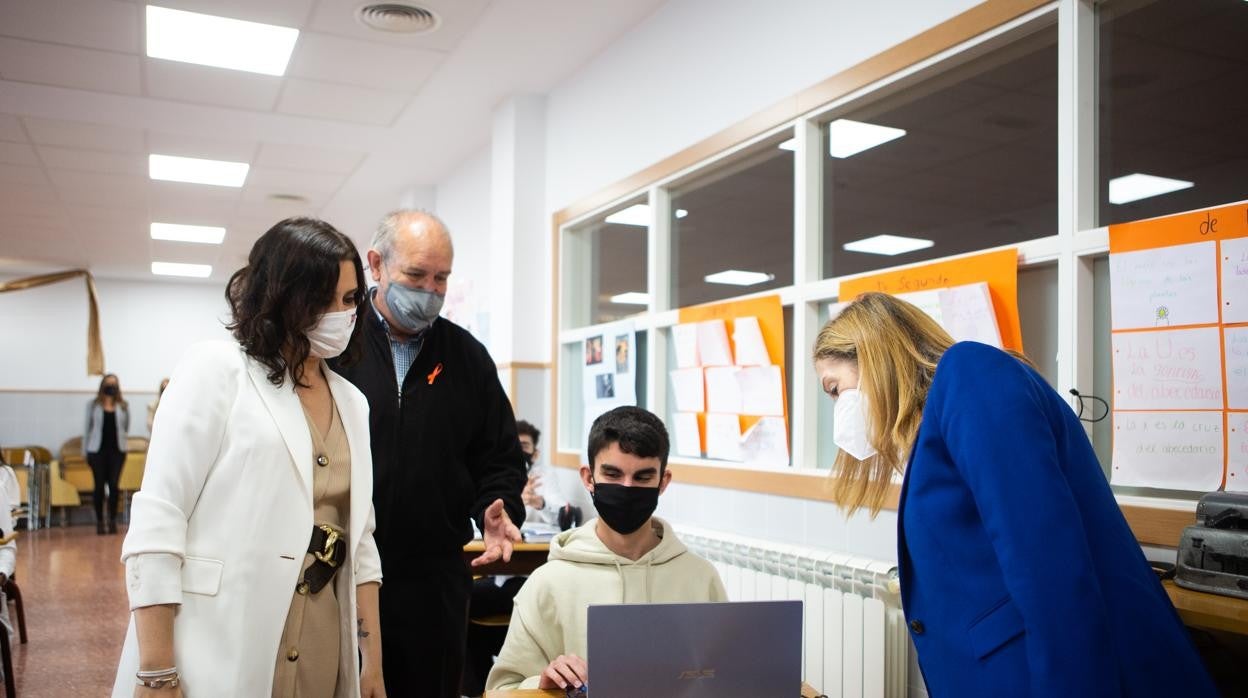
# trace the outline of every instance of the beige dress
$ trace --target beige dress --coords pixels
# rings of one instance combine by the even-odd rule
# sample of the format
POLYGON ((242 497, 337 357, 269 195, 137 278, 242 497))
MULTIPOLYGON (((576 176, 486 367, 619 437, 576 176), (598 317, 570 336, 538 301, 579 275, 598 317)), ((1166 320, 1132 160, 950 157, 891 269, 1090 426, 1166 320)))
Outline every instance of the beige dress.
MULTIPOLYGON (((301 585, 294 591, 277 657, 272 694, 275 698, 309 698, 315 696, 334 696, 336 688, 341 648, 340 606, 335 594, 335 577, 314 595, 301 585)), ((349 444, 335 403, 329 433, 323 436, 305 411, 314 451, 313 482, 314 521, 318 524, 329 524, 343 533, 349 518, 350 461, 349 444)), ((301 569, 306 570, 315 558, 307 552, 301 569)), ((339 569, 349 568, 349 561, 344 561, 339 569)))

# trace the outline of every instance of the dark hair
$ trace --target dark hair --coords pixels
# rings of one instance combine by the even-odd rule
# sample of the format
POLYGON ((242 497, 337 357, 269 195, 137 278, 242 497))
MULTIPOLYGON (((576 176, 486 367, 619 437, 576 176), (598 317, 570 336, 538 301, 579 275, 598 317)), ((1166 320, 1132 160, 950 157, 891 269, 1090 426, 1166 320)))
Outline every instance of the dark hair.
POLYGON ((95 399, 96 404, 102 403, 104 396, 104 391, 105 383, 109 378, 113 378, 117 384, 117 394, 114 399, 115 403, 128 408, 128 402, 125 400, 121 391, 119 379, 116 374, 110 373, 102 375, 95 399))
MULTIPOLYGON (((249 355, 268 368, 267 379, 275 385, 282 386, 288 371, 297 386, 302 386, 304 364, 310 353, 310 344, 304 333, 315 325, 319 317, 334 300, 339 279, 339 266, 342 261, 353 262, 357 284, 356 307, 362 306, 366 285, 361 259, 354 243, 328 223, 309 217, 294 217, 280 221, 261 236, 251 248, 247 265, 231 275, 225 294, 234 320, 227 327, 249 355)), ((360 351, 354 337, 364 322, 355 322, 352 341, 339 363, 350 366, 360 351)))
POLYGON ((518 435, 526 435, 530 437, 535 447, 538 445, 540 437, 540 431, 532 424, 525 420, 517 420, 516 425, 518 435))
POLYGON ((617 444, 622 452, 644 458, 658 457, 660 461, 660 476, 665 472, 669 450, 669 438, 664 423, 653 413, 635 406, 621 406, 604 413, 595 420, 590 431, 588 441, 588 454, 591 471, 595 466, 595 457, 612 444, 617 444))

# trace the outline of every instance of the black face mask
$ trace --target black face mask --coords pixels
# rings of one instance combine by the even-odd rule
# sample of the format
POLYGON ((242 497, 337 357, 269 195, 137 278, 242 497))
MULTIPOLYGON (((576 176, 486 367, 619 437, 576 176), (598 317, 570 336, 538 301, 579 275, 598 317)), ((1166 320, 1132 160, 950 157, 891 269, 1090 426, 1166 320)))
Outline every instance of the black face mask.
POLYGON ((659 491, 659 487, 642 487, 595 483, 595 488, 592 494, 592 501, 600 517, 611 529, 623 535, 627 535, 636 531, 651 517, 657 506, 659 491))
POLYGON ((116 397, 119 391, 117 386, 113 385, 106 385, 103 390, 104 395, 111 397, 116 397))

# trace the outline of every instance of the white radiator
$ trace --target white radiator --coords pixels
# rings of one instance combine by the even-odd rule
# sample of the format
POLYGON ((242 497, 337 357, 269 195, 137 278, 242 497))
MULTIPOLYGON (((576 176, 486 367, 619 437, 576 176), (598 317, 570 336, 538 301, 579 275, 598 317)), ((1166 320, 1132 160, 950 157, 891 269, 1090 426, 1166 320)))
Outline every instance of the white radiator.
POLYGON ((785 545, 706 530, 677 526, 679 537, 693 551, 711 561, 719 571, 731 601, 798 600, 804 601, 804 680, 831 698, 906 698, 909 639, 899 601, 895 564, 807 548, 785 545))

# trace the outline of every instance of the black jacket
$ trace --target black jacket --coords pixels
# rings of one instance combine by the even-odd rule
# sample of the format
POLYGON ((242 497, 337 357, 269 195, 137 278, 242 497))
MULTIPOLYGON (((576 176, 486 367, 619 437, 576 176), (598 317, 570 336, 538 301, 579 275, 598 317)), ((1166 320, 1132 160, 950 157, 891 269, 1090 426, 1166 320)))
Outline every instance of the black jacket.
POLYGON ((374 475, 374 499, 377 521, 375 537, 385 566, 424 556, 456 552, 472 538, 470 516, 480 527, 484 509, 500 497, 512 521, 519 525, 525 512, 520 496, 527 477, 512 407, 498 379, 497 367, 485 347, 461 327, 441 317, 424 333, 423 344, 399 391, 388 336, 369 300, 358 310, 362 327, 352 342, 361 343, 358 362, 344 368, 333 361, 333 369, 353 383, 368 398, 374 475))

